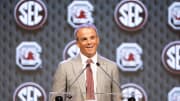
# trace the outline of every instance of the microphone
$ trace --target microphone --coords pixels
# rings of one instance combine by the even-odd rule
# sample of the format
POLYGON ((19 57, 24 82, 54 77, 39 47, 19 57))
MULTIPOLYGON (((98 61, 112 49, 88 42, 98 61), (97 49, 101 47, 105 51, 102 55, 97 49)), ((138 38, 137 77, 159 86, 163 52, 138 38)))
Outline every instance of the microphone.
POLYGON ((84 72, 86 69, 86 68, 90 66, 90 64, 87 64, 85 68, 83 68, 83 69, 79 74, 70 85, 69 88, 70 89, 73 85, 79 78, 84 72))
POLYGON ((119 87, 120 87, 118 82, 113 79, 112 76, 107 73, 101 66, 99 62, 96 63, 96 64, 108 77, 119 87))
MULTIPOLYGON (((90 64, 87 64, 85 68, 83 68, 81 72, 79 74, 73 81, 70 85, 69 87, 69 91, 70 89, 73 85, 79 78, 84 72, 89 65, 90 67, 90 64)), ((56 96, 55 99, 55 101, 63 101, 63 97, 61 96, 56 96)), ((71 99, 72 97, 72 95, 70 94, 65 94, 65 98, 64 96, 65 100, 66 101, 66 98, 71 99)))
MULTIPOLYGON (((90 64, 86 64, 86 67, 82 69, 82 70, 79 74, 70 85, 69 87, 69 91, 71 88, 74 84, 84 72, 86 69, 86 68, 90 66, 90 64)), ((68 94, 65 96, 70 99, 72 98, 72 95, 68 94)))

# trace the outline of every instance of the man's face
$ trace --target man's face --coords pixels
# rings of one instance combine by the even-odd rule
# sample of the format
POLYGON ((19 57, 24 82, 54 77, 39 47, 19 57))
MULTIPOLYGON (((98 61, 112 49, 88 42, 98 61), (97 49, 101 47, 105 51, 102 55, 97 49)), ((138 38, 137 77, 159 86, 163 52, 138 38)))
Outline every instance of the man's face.
POLYGON ((96 53, 97 48, 99 43, 99 38, 95 30, 95 29, 88 27, 84 28, 80 28, 77 32, 77 36, 76 34, 77 38, 77 45, 80 49, 81 53, 90 58, 91 57, 95 55, 96 53))

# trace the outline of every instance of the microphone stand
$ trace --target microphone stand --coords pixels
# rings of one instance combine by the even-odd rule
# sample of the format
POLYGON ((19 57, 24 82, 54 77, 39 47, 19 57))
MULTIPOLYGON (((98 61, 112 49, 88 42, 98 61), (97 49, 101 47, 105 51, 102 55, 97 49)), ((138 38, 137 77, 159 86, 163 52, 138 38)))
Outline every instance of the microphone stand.
MULTIPOLYGON (((83 69, 79 74, 70 85, 69 88, 69 92, 71 88, 74 84, 84 72, 86 69, 90 64, 87 64, 85 68, 83 68, 83 69)), ((71 99, 72 97, 72 95, 71 94, 67 94, 66 93, 65 98, 71 99)))
POLYGON ((96 64, 99 68, 100 66, 100 68, 112 81, 119 87, 120 87, 118 82, 113 79, 101 66, 100 63, 97 62, 96 64))

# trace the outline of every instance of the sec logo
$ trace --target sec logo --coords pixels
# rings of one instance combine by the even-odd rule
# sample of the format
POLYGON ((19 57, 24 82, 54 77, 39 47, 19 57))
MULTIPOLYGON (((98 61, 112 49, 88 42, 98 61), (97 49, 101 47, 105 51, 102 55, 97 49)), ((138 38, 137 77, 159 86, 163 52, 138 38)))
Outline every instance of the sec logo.
POLYGON ((39 28, 42 27, 42 26, 45 22, 47 18, 47 11, 46 7, 42 1, 40 0, 20 0, 15 7, 14 12, 14 16, 16 21, 19 26, 25 29, 30 30, 34 30, 39 28))
POLYGON ((15 91, 13 95, 13 101, 46 101, 47 99, 46 94, 43 88, 37 84, 32 82, 26 82, 28 83, 24 83, 19 86, 15 91))
POLYGON ((122 101, 149 101, 147 99, 147 95, 143 88, 136 84, 132 83, 127 83, 129 84, 125 84, 121 86, 122 92, 122 101))
POLYGON ((164 66, 166 69, 167 70, 172 73, 176 74, 180 74, 180 41, 174 41, 165 46, 165 48, 163 50, 161 58, 162 58, 162 62, 164 66))
POLYGON ((135 31, 141 29, 147 21, 148 15, 147 10, 143 3, 138 0, 122 0, 116 7, 115 9, 114 16, 116 22, 119 26, 121 28, 127 31, 135 31))
POLYGON ((63 52, 63 59, 65 60, 69 58, 74 57, 78 54, 80 53, 80 49, 79 48, 76 44, 76 40, 72 40, 74 41, 69 42, 66 46, 63 52))

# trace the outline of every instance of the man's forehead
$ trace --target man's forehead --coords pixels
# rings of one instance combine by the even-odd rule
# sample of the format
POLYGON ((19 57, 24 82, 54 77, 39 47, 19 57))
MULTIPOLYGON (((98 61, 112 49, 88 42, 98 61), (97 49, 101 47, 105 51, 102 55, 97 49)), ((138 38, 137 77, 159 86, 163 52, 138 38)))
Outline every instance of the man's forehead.
POLYGON ((93 37, 97 37, 97 34, 95 33, 88 33, 90 34, 84 33, 79 33, 78 32, 77 37, 81 38, 79 37, 84 38, 93 37))

